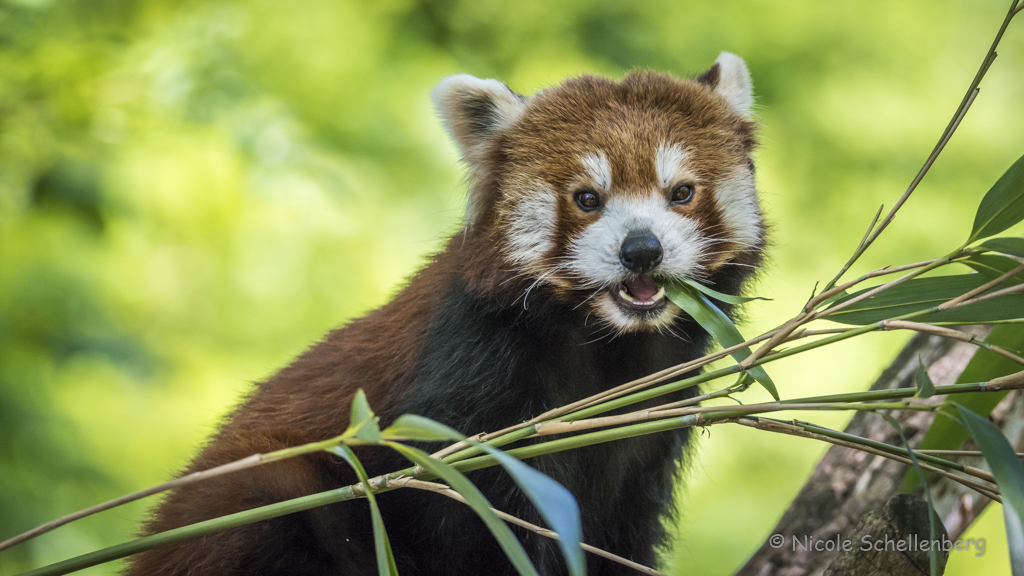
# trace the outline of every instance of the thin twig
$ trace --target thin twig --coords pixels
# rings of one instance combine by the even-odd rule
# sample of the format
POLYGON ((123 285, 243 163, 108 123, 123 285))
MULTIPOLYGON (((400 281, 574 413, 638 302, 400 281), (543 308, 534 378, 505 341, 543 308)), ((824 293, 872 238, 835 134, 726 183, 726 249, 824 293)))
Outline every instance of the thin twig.
MULTIPOLYGON (((940 456, 961 456, 980 457, 984 457, 984 455, 981 451, 969 450, 917 450, 917 453, 940 456)), ((1016 454, 1019 458, 1024 458, 1024 453, 1018 452, 1016 454)))
MULTIPOLYGON (((804 311, 809 312, 827 300, 860 283, 869 279, 901 272, 929 265, 941 259, 936 258, 919 262, 896 267, 886 266, 866 273, 855 279, 823 291, 816 296, 809 300, 805 306, 804 311)), ((965 251, 951 259, 951 261, 972 255, 976 253, 975 251, 965 251)))
POLYGON ((872 232, 884 208, 882 203, 871 221, 864 235, 858 244, 854 252, 843 266, 834 279, 823 288, 823 292, 828 292, 834 287, 839 278, 843 276, 855 262, 866 246, 872 232))
POLYGON ((770 402, 757 404, 734 406, 698 406, 664 409, 647 409, 619 415, 584 419, 565 422, 559 421, 541 423, 535 426, 535 435, 539 436, 570 433, 589 429, 616 426, 640 421, 696 414, 710 415, 717 413, 726 413, 733 416, 796 410, 807 411, 822 410, 826 411, 849 410, 863 410, 872 411, 881 409, 896 410, 900 409, 934 411, 940 407, 936 405, 910 405, 902 403, 898 405, 889 403, 882 405, 867 403, 793 403, 770 402))
POLYGON ((325 441, 315 442, 267 453, 256 454, 206 470, 194 472, 185 476, 96 505, 59 518, 13 537, 0 543, 0 551, 7 549, 60 527, 73 521, 153 495, 169 490, 189 485, 207 479, 302 455, 320 451, 342 442, 343 437, 339 436, 325 441))
POLYGON ((139 491, 66 515, 6 540, 0 543, 0 551, 5 550, 76 520, 150 496, 169 490, 197 482, 201 480, 240 470, 247 469, 267 462, 264 454, 255 454, 243 459, 225 464, 205 471, 197 472, 139 491))
MULTIPOLYGON (((907 465, 912 465, 912 459, 862 444, 847 441, 807 431, 798 426, 769 419, 755 418, 743 418, 736 421, 738 424, 761 430, 817 440, 869 453, 903 463, 907 465)), ((991 499, 1002 503, 1001 497, 998 493, 998 487, 988 485, 968 479, 923 462, 918 463, 924 469, 943 476, 974 490, 991 499)))
POLYGON ((979 339, 975 335, 964 332, 917 322, 896 320, 883 320, 884 330, 899 329, 906 329, 928 334, 955 339, 964 342, 979 346, 1009 359, 1024 366, 1024 359, 1017 355, 999 346, 990 344, 979 339))
POLYGON ((884 209, 884 204, 882 204, 876 212, 875 216, 873 218, 859 244, 858 243, 858 248, 863 246, 867 244, 870 236, 884 209))
MULTIPOLYGON (((420 481, 410 478, 401 478, 389 482, 396 487, 405 487, 429 491, 446 496, 467 505, 465 498, 460 494, 446 485, 437 483, 420 481)), ((655 576, 668 576, 656 570, 601 549, 581 542, 580 547, 589 552, 643 573, 655 576)), ((542 536, 556 540, 560 539, 557 533, 526 521, 496 509, 490 508, 494 513, 505 521, 534 532, 542 536)))
POLYGON ((821 316, 825 316, 833 314, 854 304, 858 303, 879 293, 910 280, 924 273, 948 263, 962 252, 958 249, 957 251, 945 257, 934 260, 928 265, 914 270, 896 279, 884 284, 880 285, 846 301, 828 308, 821 316))
MULTIPOLYGON (((624 415, 578 421, 567 423, 558 422, 538 425, 537 435, 560 434, 587 429, 629 423, 641 420, 700 414, 704 416, 702 423, 706 425, 715 420, 707 420, 707 416, 718 413, 722 419, 731 419, 758 414, 794 410, 860 410, 864 411, 891 410, 914 410, 935 411, 940 405, 929 405, 896 403, 786 403, 766 403, 739 407, 723 406, 689 408, 657 412, 643 411, 624 415)), ((950 467, 990 482, 995 482, 993 476, 986 471, 923 455, 922 459, 944 466, 950 467)))
POLYGON ((962 302, 967 301, 976 296, 983 293, 989 289, 1016 275, 1018 273, 1024 271, 1024 264, 1021 265, 978 287, 964 294, 942 304, 938 308, 941 312, 957 306, 962 302))
MULTIPOLYGON (((971 106, 979 93, 980 89, 975 87, 970 91, 965 103, 954 118, 952 125, 940 139, 939 142, 907 189, 890 211, 877 227, 863 247, 865 249, 870 246, 891 222, 898 211, 916 189, 947 144, 971 106)), ((987 59, 983 70, 986 71, 991 62, 987 59)))
POLYGON ((1019 284, 979 296, 973 298, 962 302, 957 305, 957 307, 961 307, 966 306, 990 299, 999 297, 1004 295, 1016 293, 1024 291, 1024 284, 1019 284))
POLYGON ((996 49, 1011 20, 1021 9, 1014 0, 1009 9, 996 35, 963 99, 930 155, 908 188, 866 242, 862 241, 851 257, 836 276, 827 284, 824 290, 831 289, 877 238, 894 218, 896 213, 906 201, 927 173, 959 125, 979 93, 981 81, 987 73, 997 55, 996 49))
POLYGON ((817 297, 812 299, 799 314, 784 324, 769 340, 741 362, 739 364, 742 369, 748 369, 755 362, 771 351, 777 345, 788 338, 791 333, 801 326, 823 316, 827 316, 907 281, 935 268, 945 265, 962 254, 963 250, 958 250, 953 253, 942 258, 936 259, 923 266, 916 268, 904 275, 887 283, 880 285, 844 302, 833 306, 822 312, 814 311, 811 305, 824 296, 824 292, 817 297))

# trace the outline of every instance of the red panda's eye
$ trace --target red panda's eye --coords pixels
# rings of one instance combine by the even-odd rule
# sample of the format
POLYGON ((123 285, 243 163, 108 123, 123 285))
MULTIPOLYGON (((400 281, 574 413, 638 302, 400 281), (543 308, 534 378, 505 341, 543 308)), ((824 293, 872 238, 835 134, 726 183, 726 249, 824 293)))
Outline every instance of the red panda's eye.
POLYGON ((694 195, 694 185, 687 183, 679 183, 673 189, 671 195, 671 202, 674 204, 685 204, 691 201, 694 195))
POLYGON ((594 190, 588 189, 584 189, 575 193, 574 197, 578 205, 585 211, 591 211, 600 207, 600 199, 598 195, 594 190))

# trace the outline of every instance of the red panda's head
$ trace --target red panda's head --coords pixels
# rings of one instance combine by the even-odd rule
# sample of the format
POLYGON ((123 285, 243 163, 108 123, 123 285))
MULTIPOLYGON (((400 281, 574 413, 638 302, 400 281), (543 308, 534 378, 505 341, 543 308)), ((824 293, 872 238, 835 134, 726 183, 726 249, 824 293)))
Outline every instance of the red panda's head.
POLYGON ((664 74, 634 71, 618 82, 597 76, 579 76, 528 98, 515 94, 503 83, 460 74, 444 79, 432 95, 446 125, 472 169, 474 181, 465 221, 465 233, 497 244, 505 268, 526 275, 536 287, 567 303, 576 302, 619 331, 651 330, 667 326, 680 310, 665 299, 664 283, 685 277, 711 282, 725 266, 756 266, 763 246, 763 227, 751 158, 755 125, 749 118, 752 101, 750 77, 741 58, 723 52, 711 69, 696 78, 680 80, 664 74))

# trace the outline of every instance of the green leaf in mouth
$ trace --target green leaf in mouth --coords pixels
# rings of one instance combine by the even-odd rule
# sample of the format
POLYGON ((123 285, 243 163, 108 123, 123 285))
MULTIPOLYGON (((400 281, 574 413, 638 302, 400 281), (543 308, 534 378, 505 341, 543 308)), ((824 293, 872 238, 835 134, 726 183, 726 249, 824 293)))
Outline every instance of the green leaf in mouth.
MULTIPOLYGON (((688 283, 671 283, 665 286, 667 297, 693 318, 723 347, 729 347, 746 342, 728 316, 712 303, 704 293, 688 283)), ((748 369, 749 374, 769 392, 776 401, 780 399, 775 385, 762 366, 754 366, 748 369)), ((744 347, 730 354, 738 363, 752 354, 749 347, 744 347)))

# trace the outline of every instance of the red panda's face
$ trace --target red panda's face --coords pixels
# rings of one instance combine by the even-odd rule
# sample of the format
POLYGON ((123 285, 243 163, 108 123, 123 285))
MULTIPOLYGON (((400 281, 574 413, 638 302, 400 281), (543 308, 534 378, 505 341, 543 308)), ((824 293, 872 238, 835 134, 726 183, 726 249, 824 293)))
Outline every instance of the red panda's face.
POLYGON ((578 77, 525 101, 497 82, 457 77, 465 85, 456 94, 434 94, 445 113, 445 97, 473 111, 461 125, 446 113, 449 126, 475 170, 477 182, 470 199, 469 225, 489 228, 509 266, 536 281, 530 290, 543 290, 592 314, 618 332, 663 329, 681 312, 665 298, 665 284, 685 278, 707 281, 724 266, 756 264, 764 240, 751 157, 753 124, 745 118, 750 102, 749 79, 740 59, 724 54, 714 68, 697 80, 677 80, 662 74, 633 73, 620 82, 594 77, 578 77))

